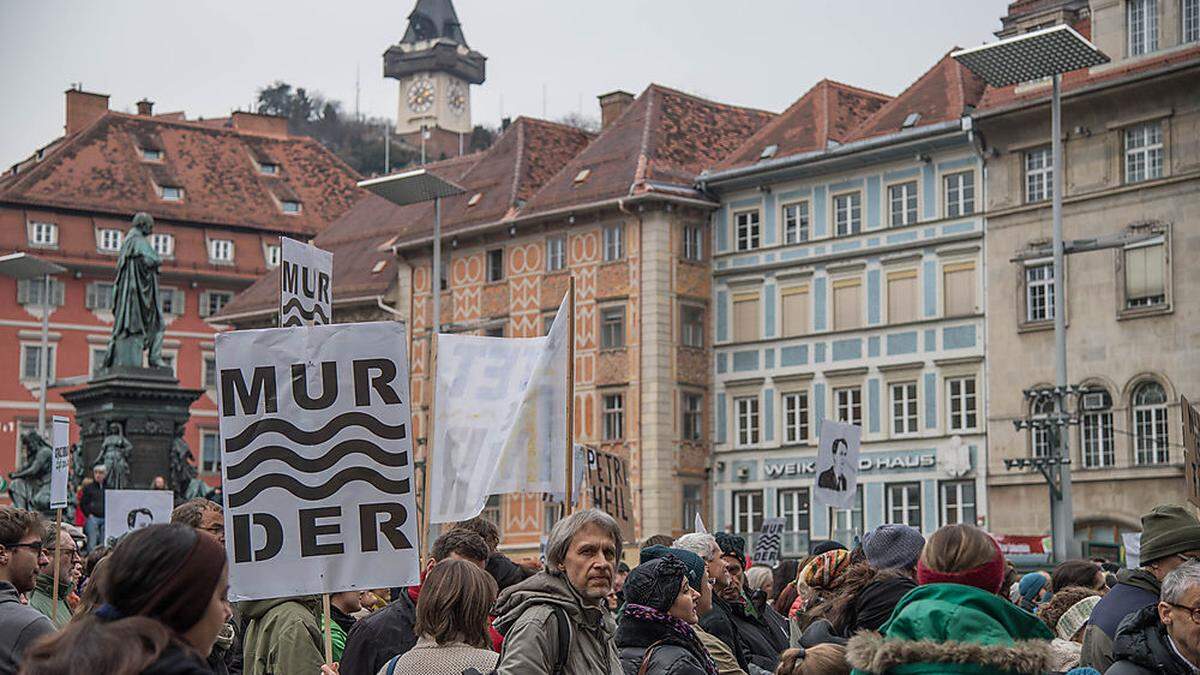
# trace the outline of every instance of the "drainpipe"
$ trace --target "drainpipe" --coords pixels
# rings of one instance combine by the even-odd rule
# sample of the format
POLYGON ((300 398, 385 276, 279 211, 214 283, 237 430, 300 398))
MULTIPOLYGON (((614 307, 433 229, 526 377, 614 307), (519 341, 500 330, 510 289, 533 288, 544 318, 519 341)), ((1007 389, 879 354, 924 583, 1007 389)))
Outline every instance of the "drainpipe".
POLYGON ((982 305, 984 312, 982 337, 984 358, 983 387, 984 394, 983 419, 985 424, 984 449, 981 464, 984 468, 982 479, 978 484, 976 503, 977 514, 982 513, 985 519, 983 526, 990 530, 990 519, 987 481, 990 464, 990 445, 986 425, 990 417, 991 398, 986 394, 990 380, 991 361, 985 357, 988 351, 988 308, 987 247, 988 243, 987 230, 987 217, 988 153, 983 135, 974 128, 974 118, 967 118, 972 120, 972 124, 966 135, 973 152, 980 161, 981 170, 979 202, 982 207, 979 212, 983 221, 983 236, 981 240, 981 259, 982 305))

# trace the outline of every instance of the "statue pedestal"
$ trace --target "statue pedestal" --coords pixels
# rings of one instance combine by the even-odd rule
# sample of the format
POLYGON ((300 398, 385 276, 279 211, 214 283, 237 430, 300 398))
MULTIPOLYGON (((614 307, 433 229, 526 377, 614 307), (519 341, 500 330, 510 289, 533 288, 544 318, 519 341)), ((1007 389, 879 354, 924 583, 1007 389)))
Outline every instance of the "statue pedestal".
POLYGON ((102 371, 82 388, 64 393, 64 397, 76 410, 76 422, 81 429, 80 442, 88 469, 96 463, 110 423, 117 422, 133 447, 130 458, 131 488, 149 488, 155 475, 170 478, 170 458, 177 425, 188 422, 190 405, 203 394, 203 390, 181 388, 170 368, 151 368, 116 366, 102 371))

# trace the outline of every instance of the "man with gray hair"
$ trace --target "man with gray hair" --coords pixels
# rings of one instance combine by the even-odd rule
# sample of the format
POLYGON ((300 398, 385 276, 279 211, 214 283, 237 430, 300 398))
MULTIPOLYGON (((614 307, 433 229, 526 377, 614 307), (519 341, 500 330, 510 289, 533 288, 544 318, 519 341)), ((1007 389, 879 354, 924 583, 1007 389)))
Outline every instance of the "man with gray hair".
POLYGON ((546 675, 564 673, 621 675, 623 671, 614 641, 616 625, 604 601, 612 589, 616 565, 620 558, 622 545, 620 527, 612 517, 598 509, 586 509, 560 520, 550 532, 546 550, 546 569, 501 593, 496 603, 494 627, 504 635, 505 639, 497 670, 498 675, 546 675))
POLYGON ((1193 559, 1170 571, 1163 580, 1159 602, 1128 616, 1121 622, 1113 643, 1114 664, 1106 670, 1106 675, 1192 675, 1200 671, 1200 562, 1193 559))

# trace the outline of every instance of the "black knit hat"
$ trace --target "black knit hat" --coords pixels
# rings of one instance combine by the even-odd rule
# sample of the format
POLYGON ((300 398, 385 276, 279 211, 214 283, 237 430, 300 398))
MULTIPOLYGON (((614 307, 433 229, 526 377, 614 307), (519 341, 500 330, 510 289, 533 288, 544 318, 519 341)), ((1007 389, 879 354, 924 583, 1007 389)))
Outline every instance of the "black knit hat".
POLYGON ((668 554, 662 557, 653 559, 639 565, 631 571, 624 584, 625 602, 653 608, 665 613, 669 611, 679 594, 687 571, 686 567, 675 555, 668 554))
POLYGON ((723 532, 717 532, 714 536, 716 542, 721 551, 723 556, 730 556, 736 558, 741 564, 745 565, 745 540, 741 536, 723 532))

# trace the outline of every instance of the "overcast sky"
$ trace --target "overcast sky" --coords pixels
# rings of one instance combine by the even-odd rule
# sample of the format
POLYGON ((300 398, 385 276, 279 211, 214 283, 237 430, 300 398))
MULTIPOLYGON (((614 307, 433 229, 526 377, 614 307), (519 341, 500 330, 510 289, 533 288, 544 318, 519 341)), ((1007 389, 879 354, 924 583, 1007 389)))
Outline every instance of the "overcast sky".
MULTIPOLYGON (((992 39, 1008 0, 454 0, 468 43, 487 57, 487 82, 473 89, 474 122, 496 124, 502 116, 530 115, 557 118, 574 110, 598 118, 596 95, 616 89, 638 93, 651 81, 726 102, 780 112, 819 79, 828 78, 895 95, 954 46, 972 46, 992 39)), ((0 0, 0 166, 5 168, 63 133, 63 91, 76 81, 89 91, 111 94, 111 108, 132 112, 142 96, 156 102, 155 112, 185 110, 189 118, 222 116, 253 104, 257 89, 277 79, 318 91, 354 110, 357 71, 362 114, 394 118, 398 97, 396 81, 382 78, 382 52, 400 39, 415 0, 189 0, 0 0)))

